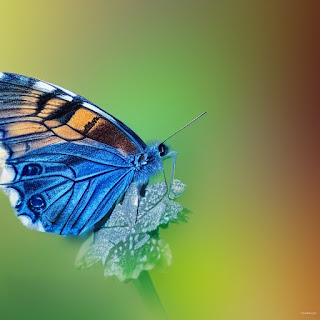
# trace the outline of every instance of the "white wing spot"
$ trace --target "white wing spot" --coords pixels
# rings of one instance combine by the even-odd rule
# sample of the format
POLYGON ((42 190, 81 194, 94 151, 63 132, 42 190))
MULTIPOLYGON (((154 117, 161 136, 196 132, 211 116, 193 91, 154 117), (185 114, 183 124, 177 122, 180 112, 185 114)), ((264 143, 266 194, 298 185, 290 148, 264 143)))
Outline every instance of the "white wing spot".
POLYGON ((16 175, 14 170, 11 166, 5 165, 3 168, 0 179, 0 183, 4 184, 12 182, 14 180, 15 176, 16 175))
POLYGON ((78 95, 76 94, 75 93, 71 91, 56 85, 56 87, 68 94, 74 97, 78 95))
POLYGON ((107 113, 102 110, 99 108, 89 103, 85 102, 83 102, 82 105, 87 108, 98 113, 99 114, 103 115, 106 118, 112 122, 116 121, 114 119, 114 118, 107 113))
POLYGON ((41 232, 45 232, 45 231, 42 224, 39 220, 35 223, 33 223, 30 217, 25 215, 20 215, 18 217, 24 226, 32 230, 40 231, 41 232))
POLYGON ((37 81, 33 86, 34 89, 45 92, 50 93, 56 90, 55 87, 45 82, 41 81, 37 81))
POLYGON ((17 190, 13 189, 14 188, 10 188, 6 190, 7 195, 8 194, 11 206, 14 208, 17 204, 20 198, 20 196, 17 190))
POLYGON ((5 74, 2 72, 0 72, 0 79, 5 77, 5 74))
POLYGON ((57 97, 63 100, 65 100, 70 102, 74 99, 70 96, 68 95, 60 95, 57 97))
POLYGON ((3 168, 5 165, 5 163, 7 159, 9 156, 9 155, 6 149, 2 148, 0 144, 0 168, 3 168))
POLYGON ((63 88, 62 90, 68 94, 74 97, 75 96, 76 96, 78 95, 73 92, 63 88))

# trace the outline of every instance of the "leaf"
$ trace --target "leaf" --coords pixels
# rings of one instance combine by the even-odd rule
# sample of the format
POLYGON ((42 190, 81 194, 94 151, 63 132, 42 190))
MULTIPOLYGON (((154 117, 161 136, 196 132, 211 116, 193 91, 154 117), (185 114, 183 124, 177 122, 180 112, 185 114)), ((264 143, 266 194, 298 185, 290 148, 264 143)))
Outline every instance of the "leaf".
POLYGON ((116 276, 122 281, 137 278, 141 271, 151 269, 158 265, 167 266, 171 264, 172 257, 170 247, 164 240, 159 238, 159 226, 178 221, 178 214, 184 209, 181 205, 172 200, 180 196, 184 191, 186 187, 180 180, 174 180, 171 188, 170 199, 168 196, 166 184, 162 182, 147 186, 145 196, 140 198, 138 190, 135 184, 131 184, 126 194, 122 203, 117 204, 109 219, 103 227, 95 233, 83 244, 77 257, 76 266, 79 268, 88 268, 100 261, 104 264, 105 276, 116 276))
POLYGON ((172 256, 169 246, 163 239, 154 239, 149 237, 143 245, 135 247, 136 243, 132 241, 121 242, 110 250, 109 256, 104 265, 105 269, 104 275, 107 277, 115 275, 121 282, 129 279, 136 279, 143 270, 151 270, 157 265, 167 266, 171 264, 172 256))

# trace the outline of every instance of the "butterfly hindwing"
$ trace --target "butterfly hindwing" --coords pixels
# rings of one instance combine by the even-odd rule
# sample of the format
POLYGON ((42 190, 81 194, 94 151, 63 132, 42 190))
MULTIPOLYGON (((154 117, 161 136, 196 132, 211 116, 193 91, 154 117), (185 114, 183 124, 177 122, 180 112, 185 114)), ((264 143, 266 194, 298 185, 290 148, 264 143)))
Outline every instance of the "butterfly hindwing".
POLYGON ((8 161, 6 171, 11 173, 7 178, 3 176, 2 181, 8 189, 13 190, 19 195, 15 206, 18 216, 22 217, 23 222, 27 221, 32 224, 49 232, 64 234, 72 234, 76 235, 91 229, 107 214, 117 200, 126 190, 133 178, 133 172, 126 160, 120 153, 109 147, 101 147, 74 143, 63 143, 49 146, 30 152, 23 156, 8 161))

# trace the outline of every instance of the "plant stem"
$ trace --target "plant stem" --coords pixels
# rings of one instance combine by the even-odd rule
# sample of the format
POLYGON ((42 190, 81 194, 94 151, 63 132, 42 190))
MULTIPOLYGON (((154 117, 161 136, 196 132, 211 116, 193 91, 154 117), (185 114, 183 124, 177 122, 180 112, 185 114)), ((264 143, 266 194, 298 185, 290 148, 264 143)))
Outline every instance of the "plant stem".
POLYGON ((133 281, 134 284, 136 288, 139 292, 144 301, 152 313, 156 313, 157 315, 163 319, 168 319, 168 317, 160 299, 160 298, 154 286, 151 278, 148 271, 142 271, 138 278, 134 280, 133 281))

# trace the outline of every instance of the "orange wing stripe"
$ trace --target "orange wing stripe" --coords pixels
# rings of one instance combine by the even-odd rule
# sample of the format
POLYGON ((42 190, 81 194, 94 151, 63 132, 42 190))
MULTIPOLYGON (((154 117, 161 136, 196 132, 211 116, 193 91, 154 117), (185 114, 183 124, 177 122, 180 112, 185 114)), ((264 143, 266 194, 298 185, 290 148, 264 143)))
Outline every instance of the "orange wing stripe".
POLYGON ((31 134, 44 132, 48 130, 47 129, 46 127, 40 124, 31 122, 18 122, 16 123, 12 123, 7 125, 6 128, 6 134, 7 132, 6 138, 16 137, 18 136, 31 134))
POLYGON ((88 127, 90 127, 90 123, 93 127, 93 122, 95 122, 99 118, 97 114, 89 110, 82 108, 80 108, 80 109, 76 111, 74 115, 71 118, 68 123, 69 126, 81 132, 83 132, 88 131, 88 127))
POLYGON ((46 126, 51 127, 49 128, 53 128, 61 126, 63 124, 59 121, 55 120, 48 120, 44 122, 46 126))

